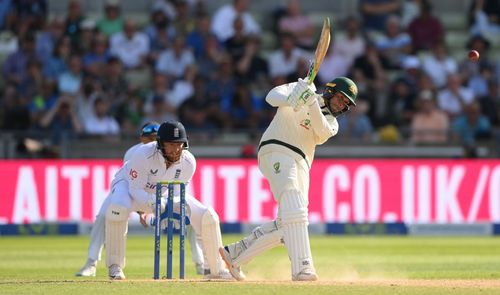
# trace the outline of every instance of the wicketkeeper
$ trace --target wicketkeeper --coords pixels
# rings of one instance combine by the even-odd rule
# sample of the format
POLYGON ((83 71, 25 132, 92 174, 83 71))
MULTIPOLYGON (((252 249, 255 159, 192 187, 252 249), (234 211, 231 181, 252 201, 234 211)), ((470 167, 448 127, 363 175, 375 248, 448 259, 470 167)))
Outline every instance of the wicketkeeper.
MULTIPOLYGON (((84 265, 75 275, 78 276, 92 277, 96 275, 97 262, 101 260, 101 255, 105 237, 105 212, 100 212, 96 217, 90 234, 90 238, 87 256, 87 260, 84 265)), ((123 163, 129 160, 136 149, 145 144, 156 141, 157 133, 160 124, 153 121, 145 123, 142 127, 139 138, 140 142, 127 150, 124 156, 123 163)), ((197 274, 206 274, 203 255, 200 244, 197 240, 196 234, 192 228, 192 226, 187 226, 186 229, 188 240, 190 241, 192 262, 196 265, 197 274)), ((149 226, 145 212, 138 212, 141 224, 145 227, 149 226)))
MULTIPOLYGON (((189 183, 196 169, 196 161, 193 155, 187 150, 188 142, 185 127, 178 121, 168 121, 161 124, 157 133, 157 141, 139 146, 116 174, 112 182, 110 193, 100 210, 100 214, 105 215, 105 229, 106 263, 110 279, 124 279, 126 239, 128 227, 128 219, 130 212, 138 211, 146 213, 153 213, 155 205, 156 182, 162 182, 175 181, 189 183)), ((232 278, 218 254, 218 250, 222 245, 218 215, 213 209, 205 206, 193 197, 186 194, 187 214, 195 231, 202 242, 205 261, 211 271, 207 278, 225 279, 232 278)), ((174 194, 176 200, 174 204, 174 211, 179 212, 178 189, 174 194)), ((166 210, 163 204, 161 212, 166 210)))
POLYGON ((311 254, 308 231, 308 205, 309 171, 313 162, 315 147, 325 142, 339 131, 336 117, 348 111, 355 103, 358 91, 354 81, 344 77, 339 77, 326 84, 325 91, 321 96, 315 93, 316 89, 313 83, 309 84, 304 80, 275 87, 267 94, 266 101, 271 105, 278 108, 276 115, 263 135, 259 147, 258 156, 259 168, 268 181, 275 199, 278 203, 278 214, 277 218, 254 229, 250 235, 239 241, 219 249, 221 255, 235 279, 240 280, 245 278, 240 271, 240 266, 248 262, 261 253, 284 243, 291 261, 291 269, 292 281, 312 281, 318 279, 311 254))
MULTIPOLYGON (((186 228, 186 235, 191 247, 191 256, 192 260, 195 265, 197 274, 203 275, 208 273, 205 268, 204 261, 201 242, 197 240, 196 234, 193 229, 189 224, 186 228)), ((145 123, 142 127, 140 137, 140 143, 133 146, 127 150, 124 156, 124 162, 130 159, 135 150, 139 147, 150 142, 156 141, 157 132, 160 124, 154 121, 145 123)), ((144 227, 148 227, 149 225, 146 214, 143 212, 138 212, 140 217, 140 222, 144 227)), ((89 259, 96 257, 89 255, 89 259)), ((104 228, 102 231, 102 236, 104 236, 104 228)), ((100 254, 98 255, 99 259, 100 259, 100 254)), ((80 271, 77 275, 81 273, 80 271)))

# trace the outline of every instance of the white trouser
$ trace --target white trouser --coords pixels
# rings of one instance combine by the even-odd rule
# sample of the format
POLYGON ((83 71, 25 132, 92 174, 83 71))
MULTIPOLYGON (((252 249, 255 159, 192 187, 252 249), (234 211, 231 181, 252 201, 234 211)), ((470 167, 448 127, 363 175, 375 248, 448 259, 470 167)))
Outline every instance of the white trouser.
POLYGON ((291 189, 300 191, 300 192, 305 198, 307 203, 307 199, 309 188, 309 170, 305 161, 297 161, 289 155, 277 152, 268 152, 264 154, 259 153, 258 157, 259 163, 259 168, 268 181, 275 200, 279 203, 279 199, 283 192, 291 189))
POLYGON ((262 172, 269 182, 270 186, 275 198, 278 202, 278 224, 281 225, 283 238, 286 247, 291 261, 291 271, 293 279, 303 271, 315 272, 311 255, 308 231, 308 208, 309 170, 305 164, 284 153, 274 152, 259 155, 259 167, 262 172))
POLYGON ((201 237, 195 232, 192 226, 188 226, 186 229, 186 235, 189 241, 191 250, 191 257, 193 264, 198 265, 200 265, 205 269, 203 252, 201 247, 202 247, 201 237))
POLYGON ((88 258, 95 262, 101 260, 101 255, 105 237, 105 213, 109 205, 110 199, 108 196, 104 201, 95 220, 90 233, 90 239, 88 251, 88 258))

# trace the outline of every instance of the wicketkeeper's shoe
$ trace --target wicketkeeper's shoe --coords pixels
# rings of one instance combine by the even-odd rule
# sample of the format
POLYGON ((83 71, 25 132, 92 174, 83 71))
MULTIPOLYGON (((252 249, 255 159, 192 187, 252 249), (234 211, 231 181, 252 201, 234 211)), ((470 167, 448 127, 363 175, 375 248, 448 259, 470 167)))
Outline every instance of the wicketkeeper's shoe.
POLYGON ((88 259, 84 266, 75 274, 76 276, 89 277, 95 277, 96 273, 96 266, 97 262, 93 260, 89 259, 88 259))
POLYGON ((314 281, 318 280, 318 277, 314 270, 310 269, 304 269, 296 275, 292 276, 292 280, 295 281, 314 281))
POLYGON ((125 278, 125 276, 120 266, 114 264, 110 266, 108 272, 109 278, 112 280, 124 280, 125 278))
POLYGON ((226 265, 228 269, 231 274, 236 280, 241 281, 245 280, 246 278, 245 274, 242 272, 240 267, 238 266, 234 266, 232 262, 233 261, 230 254, 229 249, 226 245, 225 247, 223 247, 219 248, 219 252, 226 265))

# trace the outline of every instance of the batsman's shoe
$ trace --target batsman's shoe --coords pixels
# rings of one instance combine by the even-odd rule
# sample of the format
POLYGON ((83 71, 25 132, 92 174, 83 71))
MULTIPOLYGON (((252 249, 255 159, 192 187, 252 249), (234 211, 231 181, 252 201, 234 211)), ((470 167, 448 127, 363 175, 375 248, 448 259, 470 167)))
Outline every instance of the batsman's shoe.
POLYGON ((230 272, 226 269, 224 269, 218 274, 217 275, 213 275, 209 273, 204 276, 205 279, 214 280, 215 280, 234 281, 235 279, 230 272))
POLYGON ((227 267, 232 276, 238 281, 242 281, 246 279, 246 277, 239 266, 233 266, 232 259, 229 250, 229 248, 230 247, 227 246, 219 248, 219 252, 227 267))
POLYGON ((109 269, 108 274, 110 279, 113 280, 124 280, 125 278, 125 276, 122 270, 118 265, 114 264, 109 267, 109 269))
POLYGON ((304 269, 304 270, 293 276, 292 275, 292 280, 295 281, 317 281, 318 279, 318 277, 314 270, 310 269, 304 269))
POLYGON ((75 274, 76 276, 87 277, 95 277, 96 275, 96 262, 92 260, 89 259, 81 269, 75 274))

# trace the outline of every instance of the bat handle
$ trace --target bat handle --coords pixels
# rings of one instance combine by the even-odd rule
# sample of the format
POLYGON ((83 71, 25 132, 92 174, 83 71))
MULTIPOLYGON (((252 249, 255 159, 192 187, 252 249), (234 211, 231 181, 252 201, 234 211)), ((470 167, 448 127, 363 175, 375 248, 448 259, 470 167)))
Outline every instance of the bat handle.
POLYGON ((313 82, 316 76, 316 73, 312 72, 311 75, 308 75, 308 83, 309 85, 313 84, 313 82))
POLYGON ((307 75, 305 79, 308 83, 310 85, 312 84, 316 75, 316 73, 314 71, 314 62, 311 62, 307 75))

